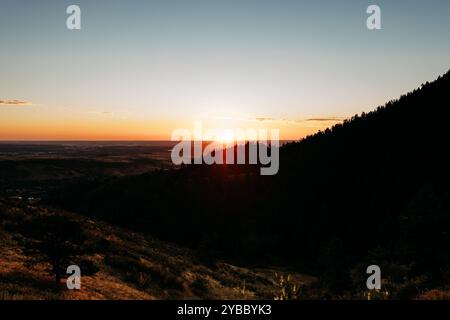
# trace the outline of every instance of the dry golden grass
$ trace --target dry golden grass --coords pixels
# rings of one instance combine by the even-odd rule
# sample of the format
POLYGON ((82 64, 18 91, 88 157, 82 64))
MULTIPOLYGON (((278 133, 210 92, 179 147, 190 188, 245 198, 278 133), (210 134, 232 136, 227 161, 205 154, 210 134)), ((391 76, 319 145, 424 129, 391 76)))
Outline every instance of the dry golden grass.
MULTIPOLYGON (((0 234, 0 299, 24 299, 28 300, 57 299, 135 299, 143 300, 160 299, 273 299, 276 286, 275 273, 288 274, 282 270, 268 269, 250 269, 219 262, 212 266, 205 266, 193 251, 160 241, 144 235, 70 213, 61 213, 68 218, 81 224, 90 244, 98 246, 96 252, 86 254, 83 259, 92 261, 100 270, 92 276, 82 275, 82 290, 67 290, 64 278, 59 285, 55 283, 53 278, 45 272, 46 265, 40 264, 29 266, 25 264, 29 257, 24 255, 17 239, 17 234, 8 227, 34 216, 45 214, 52 214, 52 209, 29 205, 18 202, 13 203, 0 200, 0 234)), ((291 273, 293 278, 300 283, 308 283, 315 279, 291 273)))
POLYGON ((430 290, 421 294, 417 297, 417 300, 450 300, 450 290, 446 290, 432 289, 434 290, 430 290))

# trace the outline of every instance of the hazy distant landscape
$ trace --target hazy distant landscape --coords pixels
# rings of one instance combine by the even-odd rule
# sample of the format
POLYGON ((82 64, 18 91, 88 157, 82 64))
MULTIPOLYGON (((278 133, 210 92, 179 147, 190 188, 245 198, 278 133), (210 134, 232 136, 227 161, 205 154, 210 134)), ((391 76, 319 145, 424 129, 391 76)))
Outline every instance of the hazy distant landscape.
MULTIPOLYGON (((138 142, 76 142, 0 142, 0 249, 0 299, 175 299, 184 298, 235 299, 272 299, 278 293, 278 277, 290 276, 293 280, 307 283, 316 281, 313 277, 301 275, 279 267, 254 268, 238 267, 219 260, 211 264, 211 260, 206 254, 159 241, 148 233, 137 233, 68 212, 52 204, 55 196, 62 190, 70 190, 86 183, 102 184, 124 177, 138 176, 154 171, 162 172, 175 169, 170 159, 170 151, 175 142, 166 141, 138 142), (60 283, 56 283, 52 277, 53 271, 45 269, 50 260, 33 261, 35 252, 27 251, 31 243, 48 235, 55 236, 53 226, 65 233, 75 232, 64 223, 69 222, 78 227, 84 238, 81 250, 73 262, 83 266, 83 292, 64 290, 60 283), (62 218, 48 230, 44 220, 56 216, 62 218), (30 220, 39 226, 36 230, 29 229, 30 220)), ((57 241, 68 240, 71 235, 56 239, 57 241)), ((46 243, 47 248, 53 244, 46 243)))
POLYGON ((46 195, 48 191, 65 184, 72 183, 78 180, 87 180, 100 179, 115 176, 135 175, 158 169, 166 169, 171 167, 170 150, 175 143, 169 141, 163 142, 79 142, 75 141, 67 142, 0 142, 0 176, 1 194, 7 196, 41 198, 46 195))

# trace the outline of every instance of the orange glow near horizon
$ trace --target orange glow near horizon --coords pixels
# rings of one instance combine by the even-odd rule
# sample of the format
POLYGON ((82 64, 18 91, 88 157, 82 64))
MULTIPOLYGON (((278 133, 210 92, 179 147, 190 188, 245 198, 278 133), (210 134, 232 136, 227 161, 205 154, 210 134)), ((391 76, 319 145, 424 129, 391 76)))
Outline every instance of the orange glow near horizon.
MULTIPOLYGON (((170 140, 172 130, 179 127, 166 126, 163 124, 149 124, 148 125, 134 126, 130 127, 123 125, 115 125, 106 127, 93 124, 78 125, 76 124, 69 124, 65 126, 47 126, 40 124, 36 124, 32 126, 16 126, 9 125, 0 127, 0 141, 59 141, 79 140, 94 141, 118 141, 157 140, 159 141, 170 140)), ((298 140, 306 136, 327 128, 327 125, 322 127, 304 127, 292 129, 288 127, 280 128, 280 140, 298 140)), ((219 142, 227 143, 235 140, 234 134, 225 131, 221 131, 216 139, 219 142)), ((189 129, 189 126, 181 126, 181 127, 189 129)))
MULTIPOLYGON (((19 140, 23 141, 30 140, 92 140, 171 140, 171 134, 175 129, 182 128, 193 131, 194 121, 190 119, 154 119, 131 117, 126 119, 107 115, 87 114, 77 114, 69 116, 65 114, 41 114, 33 110, 27 110, 13 111, 0 109, 0 140, 7 141, 19 140)), ((331 126, 339 121, 310 120, 306 121, 268 120, 258 120, 241 117, 220 118, 206 117, 202 122, 204 130, 216 128, 220 133, 216 140, 226 143, 234 140, 233 130, 238 129, 268 129, 279 129, 281 140, 298 140, 308 135, 331 126)))

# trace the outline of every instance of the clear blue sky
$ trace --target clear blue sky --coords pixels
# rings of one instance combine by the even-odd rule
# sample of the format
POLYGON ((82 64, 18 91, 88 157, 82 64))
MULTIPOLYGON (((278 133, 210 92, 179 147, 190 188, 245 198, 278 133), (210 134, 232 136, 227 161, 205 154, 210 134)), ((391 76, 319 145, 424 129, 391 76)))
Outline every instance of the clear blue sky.
MULTIPOLYGON (((313 1, 273 0, 140 0, 82 0, 78 1, 48 0, 0 0, 0 100, 19 100, 29 102, 29 106, 0 104, 0 124, 10 135, 0 129, 0 138, 48 137, 38 131, 54 127, 54 137, 64 131, 62 123, 68 123, 74 135, 85 122, 87 131, 98 126, 106 136, 109 127, 131 137, 139 136, 147 121, 158 135, 175 123, 202 117, 226 117, 244 119, 267 118, 293 122, 313 117, 343 117, 369 110, 447 71, 450 67, 450 1, 436 0, 372 0, 313 1), (66 30, 66 7, 71 4, 80 5, 82 12, 82 31, 66 30), (382 30, 370 31, 366 28, 366 9, 369 4, 378 4, 382 11, 382 30)), ((296 127, 288 128, 290 138, 296 127)), ((299 136, 305 131, 299 128, 299 136)))

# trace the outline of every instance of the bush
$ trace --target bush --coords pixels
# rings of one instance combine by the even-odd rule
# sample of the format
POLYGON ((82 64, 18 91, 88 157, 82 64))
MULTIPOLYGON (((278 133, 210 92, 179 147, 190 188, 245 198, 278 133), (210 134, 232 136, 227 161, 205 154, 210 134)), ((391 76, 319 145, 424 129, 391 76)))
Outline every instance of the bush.
POLYGON ((51 274, 55 276, 55 281, 59 283, 68 266, 74 264, 78 264, 76 261, 83 252, 83 245, 86 239, 81 227, 77 222, 72 221, 65 217, 60 215, 50 215, 52 216, 35 217, 31 221, 25 222, 20 226, 21 232, 24 236, 31 238, 23 240, 24 251, 30 257, 26 264, 47 263, 51 266, 47 271, 51 274))
POLYGON ((285 276, 276 274, 275 275, 277 286, 277 291, 274 297, 274 300, 298 300, 300 296, 300 286, 297 284, 293 283, 290 275, 285 276))

